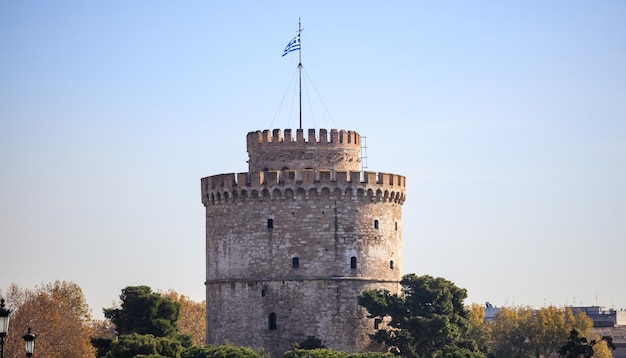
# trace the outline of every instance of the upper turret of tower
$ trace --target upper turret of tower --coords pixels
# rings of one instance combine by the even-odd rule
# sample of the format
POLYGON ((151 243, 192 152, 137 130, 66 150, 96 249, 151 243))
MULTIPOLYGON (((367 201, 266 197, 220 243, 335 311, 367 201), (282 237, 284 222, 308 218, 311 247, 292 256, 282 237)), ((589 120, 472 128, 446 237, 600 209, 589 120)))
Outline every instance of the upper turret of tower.
POLYGON ((333 129, 330 130, 330 138, 326 129, 320 129, 318 134, 315 129, 309 129, 307 138, 305 138, 303 129, 296 129, 296 138, 293 138, 291 129, 285 129, 283 137, 280 129, 275 129, 271 132, 268 130, 249 132, 247 136, 247 150, 249 157, 248 163, 250 172, 274 170, 330 169, 338 171, 359 171, 360 137, 358 132, 333 129))

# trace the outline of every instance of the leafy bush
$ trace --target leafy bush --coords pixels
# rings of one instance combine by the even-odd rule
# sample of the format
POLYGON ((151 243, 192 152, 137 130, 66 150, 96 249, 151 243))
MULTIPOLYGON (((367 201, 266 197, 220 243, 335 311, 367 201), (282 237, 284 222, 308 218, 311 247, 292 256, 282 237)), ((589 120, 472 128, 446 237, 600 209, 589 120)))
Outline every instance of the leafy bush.
POLYGON ((303 349, 295 349, 291 351, 285 352, 283 356, 285 358, 396 358, 392 353, 372 352, 358 353, 353 353, 349 354, 344 352, 334 351, 329 349, 321 348, 309 350, 303 349))
POLYGON ((257 352, 248 347, 239 347, 232 345, 213 345, 205 347, 192 347, 186 350, 181 354, 180 358, 266 358, 266 355, 262 352, 257 352))

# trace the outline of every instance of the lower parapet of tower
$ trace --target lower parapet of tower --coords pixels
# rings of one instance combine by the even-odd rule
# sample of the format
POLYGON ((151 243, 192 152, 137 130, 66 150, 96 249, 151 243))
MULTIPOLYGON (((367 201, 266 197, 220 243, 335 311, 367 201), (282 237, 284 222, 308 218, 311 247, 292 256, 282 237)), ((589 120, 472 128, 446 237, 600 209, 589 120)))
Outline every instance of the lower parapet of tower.
POLYGON ((367 312, 358 306, 357 297, 365 289, 383 288, 396 293, 399 288, 401 261, 401 207, 405 197, 404 177, 390 174, 354 173, 340 174, 341 180, 312 171, 311 180, 296 175, 289 181, 289 172, 239 174, 236 182, 234 174, 219 175, 202 179, 203 201, 206 207, 207 311, 207 343, 231 343, 263 349, 276 357, 310 335, 322 339, 329 348, 349 352, 373 349, 368 335, 374 331, 374 321, 366 318, 367 312))

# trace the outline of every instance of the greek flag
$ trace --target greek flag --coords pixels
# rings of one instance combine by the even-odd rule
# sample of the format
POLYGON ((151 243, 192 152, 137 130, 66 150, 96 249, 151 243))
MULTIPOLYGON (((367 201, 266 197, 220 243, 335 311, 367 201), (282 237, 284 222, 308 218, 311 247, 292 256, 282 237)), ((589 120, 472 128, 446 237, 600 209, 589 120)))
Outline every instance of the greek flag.
POLYGON ((286 47, 283 54, 281 55, 284 56, 288 54, 288 53, 293 51, 300 50, 300 34, 299 34, 291 40, 286 47))

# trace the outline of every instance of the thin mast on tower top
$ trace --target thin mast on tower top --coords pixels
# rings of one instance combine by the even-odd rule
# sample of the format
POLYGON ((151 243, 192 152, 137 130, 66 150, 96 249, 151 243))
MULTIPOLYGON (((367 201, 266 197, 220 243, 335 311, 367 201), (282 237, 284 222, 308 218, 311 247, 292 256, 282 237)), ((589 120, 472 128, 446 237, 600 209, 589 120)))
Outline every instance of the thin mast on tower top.
POLYGON ((302 72, 301 51, 301 47, 300 36, 303 29, 301 27, 301 19, 299 16, 298 35, 291 40, 286 47, 283 53, 283 57, 290 52, 295 51, 299 51, 299 61, 298 65, 299 77, 299 129, 302 129, 302 72))
MULTIPOLYGON (((299 129, 303 130, 302 129, 302 89, 301 85, 302 81, 302 70, 301 55, 301 51, 300 46, 299 47, 299 62, 298 66, 299 74, 299 129)), ((302 31, 301 24, 301 19, 299 16, 299 20, 298 37, 297 35, 299 45, 300 45, 300 39, 300 35, 302 31)))

